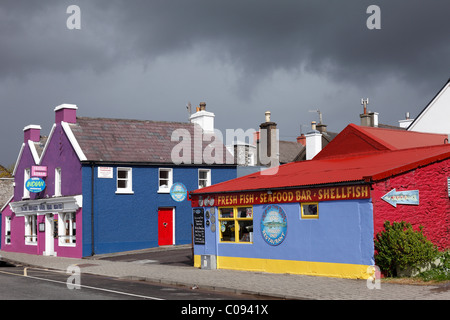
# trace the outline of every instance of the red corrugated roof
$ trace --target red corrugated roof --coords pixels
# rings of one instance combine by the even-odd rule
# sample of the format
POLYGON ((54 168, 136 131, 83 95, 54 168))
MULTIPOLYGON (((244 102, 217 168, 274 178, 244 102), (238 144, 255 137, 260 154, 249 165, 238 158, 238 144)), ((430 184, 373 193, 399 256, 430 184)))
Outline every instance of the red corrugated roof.
POLYGON ((271 175, 266 172, 253 174, 193 191, 192 194, 229 192, 296 187, 301 187, 351 182, 376 181, 430 164, 434 162, 450 159, 450 143, 445 145, 433 146, 390 151, 379 151, 371 154, 359 155, 343 158, 303 161, 286 164, 278 167, 278 171, 271 175))
POLYGON ((354 124, 350 124, 317 155, 314 159, 322 159, 368 153, 375 151, 392 150, 396 150, 435 145, 442 145, 447 137, 447 135, 416 132, 410 131, 392 129, 358 126, 354 124))

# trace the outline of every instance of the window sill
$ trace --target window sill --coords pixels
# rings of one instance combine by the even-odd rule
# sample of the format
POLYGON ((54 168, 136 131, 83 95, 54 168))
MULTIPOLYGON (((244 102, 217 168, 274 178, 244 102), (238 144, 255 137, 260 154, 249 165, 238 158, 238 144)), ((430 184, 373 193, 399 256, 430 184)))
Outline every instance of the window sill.
POLYGON ((170 189, 160 189, 156 192, 159 193, 168 193, 166 194, 170 193, 170 189))
POLYGON ((59 243, 59 247, 76 247, 76 243, 71 244, 65 243, 63 244, 59 243))
POLYGON ((134 194, 134 191, 130 190, 116 190, 116 192, 114 193, 119 194, 127 194, 131 195, 129 194, 134 194))

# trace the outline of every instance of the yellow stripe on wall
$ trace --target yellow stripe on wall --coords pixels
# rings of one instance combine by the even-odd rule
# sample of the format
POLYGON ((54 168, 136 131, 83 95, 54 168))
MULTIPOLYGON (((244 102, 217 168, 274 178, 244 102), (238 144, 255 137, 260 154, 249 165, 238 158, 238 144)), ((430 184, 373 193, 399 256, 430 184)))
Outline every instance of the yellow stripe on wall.
MULTIPOLYGON (((368 272, 372 272, 369 265, 363 265, 336 263, 284 260, 268 259, 246 258, 229 257, 217 256, 217 269, 228 269, 244 271, 264 272, 275 273, 283 273, 307 275, 331 277, 357 279, 367 279, 372 275, 368 272)), ((201 255, 194 255, 194 267, 201 267, 201 255)))

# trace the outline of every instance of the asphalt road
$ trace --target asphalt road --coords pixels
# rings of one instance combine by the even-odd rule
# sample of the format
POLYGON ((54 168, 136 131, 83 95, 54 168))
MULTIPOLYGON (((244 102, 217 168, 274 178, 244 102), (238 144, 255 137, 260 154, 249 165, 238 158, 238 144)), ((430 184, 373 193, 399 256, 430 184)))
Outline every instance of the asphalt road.
POLYGON ((169 265, 185 267, 192 267, 193 265, 192 251, 191 247, 186 249, 149 250, 147 251, 144 250, 140 252, 127 254, 121 254, 106 256, 101 259, 112 261, 134 262, 149 263, 155 263, 165 265, 169 265))
POLYGON ((19 266, 7 265, 3 262, 0 266, 0 300, 152 300, 156 301, 163 300, 242 300, 262 299, 262 297, 256 297, 242 294, 222 293, 215 291, 209 291, 196 288, 188 288, 157 284, 144 281, 125 280, 86 274, 81 274, 78 283, 66 273, 19 266), (73 288, 76 284, 80 284, 79 289, 73 288))

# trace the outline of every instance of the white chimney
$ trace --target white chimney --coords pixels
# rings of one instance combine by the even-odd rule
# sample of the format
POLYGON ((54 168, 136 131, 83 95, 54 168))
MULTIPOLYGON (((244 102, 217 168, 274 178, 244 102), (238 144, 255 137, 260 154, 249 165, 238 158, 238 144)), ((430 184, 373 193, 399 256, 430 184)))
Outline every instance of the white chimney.
POLYGON ((414 119, 410 119, 410 115, 408 111, 405 116, 405 118, 404 120, 400 120, 398 121, 399 123, 399 127, 404 128, 408 128, 410 124, 414 121, 414 119))
POLYGON ((197 108, 197 112, 191 115, 189 119, 191 123, 193 123, 197 124, 202 128, 204 132, 210 133, 214 132, 214 117, 215 117, 214 113, 206 111, 206 104, 205 102, 201 102, 199 108, 197 108))
POLYGON ((318 131, 316 129, 316 122, 312 120, 311 128, 312 126, 312 130, 305 135, 306 139, 306 160, 310 160, 312 159, 321 151, 322 147, 322 134, 318 131))

